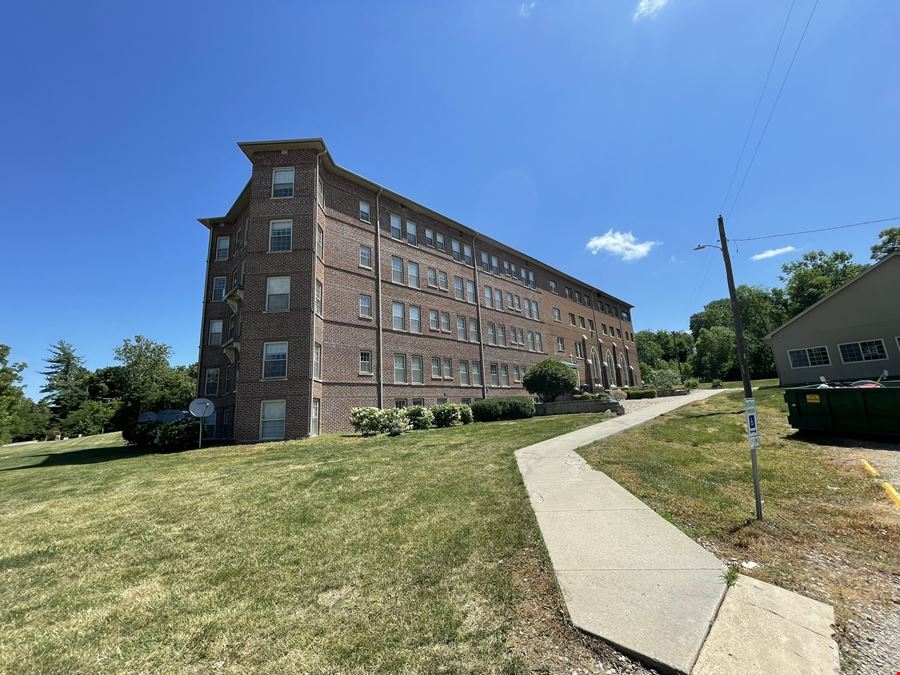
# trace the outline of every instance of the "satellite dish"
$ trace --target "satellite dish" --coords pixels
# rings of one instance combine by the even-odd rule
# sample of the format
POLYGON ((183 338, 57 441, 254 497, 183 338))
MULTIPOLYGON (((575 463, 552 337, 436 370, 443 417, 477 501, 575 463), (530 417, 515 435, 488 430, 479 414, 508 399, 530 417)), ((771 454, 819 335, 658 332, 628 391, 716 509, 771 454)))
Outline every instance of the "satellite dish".
POLYGON ((212 414, 215 408, 213 402, 205 398, 196 398, 189 405, 189 411, 194 417, 201 418, 205 418, 212 414))

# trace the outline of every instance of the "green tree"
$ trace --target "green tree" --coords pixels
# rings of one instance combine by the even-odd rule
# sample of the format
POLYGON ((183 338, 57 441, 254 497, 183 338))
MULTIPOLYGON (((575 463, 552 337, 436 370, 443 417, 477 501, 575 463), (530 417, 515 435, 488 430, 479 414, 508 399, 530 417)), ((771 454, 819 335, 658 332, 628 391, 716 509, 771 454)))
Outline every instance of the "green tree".
POLYGON ((722 326, 714 326, 710 328, 701 328, 696 343, 696 352, 694 358, 694 369, 698 376, 707 381, 715 378, 724 379, 729 376, 733 376, 738 368, 735 335, 733 328, 722 326))
POLYGON ((525 388, 530 393, 540 396, 542 401, 550 402, 554 400, 561 394, 574 390, 577 385, 577 379, 574 370, 557 359, 548 358, 533 365, 527 369, 522 381, 525 388))
POLYGON ((87 400, 79 408, 71 412, 63 424, 63 430, 68 436, 101 434, 109 430, 110 424, 121 406, 121 401, 114 399, 109 401, 87 400))
POLYGON ((13 414, 13 419, 11 435, 13 441, 45 440, 51 437, 51 415, 49 407, 45 402, 34 402, 30 398, 23 396, 13 414))
POLYGON ((158 343, 139 334, 133 339, 125 339, 123 343, 114 350, 116 360, 122 363, 122 372, 124 389, 123 394, 124 404, 129 407, 136 408, 138 412, 142 410, 153 410, 159 401, 164 398, 165 385, 168 380, 170 368, 169 361, 172 352, 171 347, 162 343, 158 343))
POLYGON ((785 285, 785 290, 788 314, 792 317, 798 314, 853 279, 866 269, 867 265, 854 263, 852 254, 845 251, 836 251, 826 254, 822 249, 805 253, 800 260, 784 264, 779 278, 785 285))
POLYGON ((892 253, 900 252, 900 227, 893 227, 882 230, 879 234, 879 242, 871 247, 871 258, 876 261, 881 259, 892 253))
POLYGON ((638 358, 641 365, 642 374, 648 368, 653 369, 657 368, 664 359, 662 348, 657 340, 657 332, 649 330, 641 330, 635 334, 635 341, 638 358))
POLYGON ((49 347, 50 357, 44 360, 47 368, 39 373, 44 376, 46 381, 40 392, 46 394, 45 400, 49 405, 53 422, 61 425, 71 412, 88 400, 88 391, 89 373, 84 366, 84 359, 76 353, 74 346, 64 340, 60 340, 49 347))
POLYGON ((26 368, 26 363, 9 363, 9 356, 12 348, 0 343, 0 444, 8 443, 12 438, 17 419, 16 415, 19 411, 21 406, 26 398, 20 384, 21 380, 21 372, 26 368))

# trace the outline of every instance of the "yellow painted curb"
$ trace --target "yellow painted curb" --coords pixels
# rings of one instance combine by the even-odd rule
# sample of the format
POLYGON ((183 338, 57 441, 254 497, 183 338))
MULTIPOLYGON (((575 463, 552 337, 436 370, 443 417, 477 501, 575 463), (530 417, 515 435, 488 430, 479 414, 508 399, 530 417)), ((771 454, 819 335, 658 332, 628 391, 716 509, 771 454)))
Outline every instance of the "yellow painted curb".
POLYGON ((874 477, 878 477, 879 475, 878 471, 868 463, 865 459, 860 459, 861 462, 864 468, 870 475, 874 477))
POLYGON ((895 504, 900 509, 900 495, 894 487, 890 483, 886 482, 882 482, 881 485, 887 495, 895 504))

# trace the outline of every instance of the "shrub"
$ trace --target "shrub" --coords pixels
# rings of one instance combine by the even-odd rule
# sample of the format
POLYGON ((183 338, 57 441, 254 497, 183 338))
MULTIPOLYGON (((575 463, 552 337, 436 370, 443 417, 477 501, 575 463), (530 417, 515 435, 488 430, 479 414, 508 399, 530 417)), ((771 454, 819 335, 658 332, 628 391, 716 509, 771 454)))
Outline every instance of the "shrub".
POLYGON ((620 389, 612 389, 609 393, 609 398, 614 398, 620 401, 628 399, 628 394, 624 391, 620 389))
POLYGON ((153 449, 156 447, 157 431, 160 425, 157 421, 132 424, 125 427, 122 432, 124 440, 130 445, 148 449, 153 449))
POLYGON ((431 409, 434 423, 436 427, 449 427, 462 422, 462 415, 459 404, 447 403, 434 405, 431 409))
POLYGON ((572 400, 575 401, 592 400, 593 396, 590 394, 572 394, 572 400))
POLYGON ((428 408, 420 405, 416 405, 406 409, 411 427, 416 430, 422 430, 429 429, 432 425, 434 420, 434 416, 428 408))
POLYGON ((698 378, 689 378, 684 381, 684 385, 686 389, 691 390, 698 388, 700 384, 698 378))
POLYGON ((505 397, 484 399, 473 402, 471 409, 475 420, 481 422, 504 420, 520 419, 533 416, 535 411, 534 404, 530 398, 521 396, 505 397))
POLYGON ((381 416, 381 430, 391 436, 397 436, 409 429, 409 417, 406 409, 402 408, 383 409, 381 416))
POLYGON ((711 388, 714 389, 722 388, 722 383, 721 379, 717 378, 716 378, 714 379, 713 379, 711 384, 711 388))
POLYGON ((460 404, 460 418, 463 425, 465 425, 473 423, 474 419, 472 408, 468 405, 464 404, 460 404))
POLYGON ((651 370, 644 378, 645 383, 659 389, 674 389, 680 383, 680 375, 676 370, 667 368, 660 368, 655 370, 651 370))
POLYGON ((199 427, 200 423, 199 419, 183 419, 172 422, 157 425, 155 444, 156 449, 168 451, 179 451, 197 447, 200 431, 199 427))
POLYGON ((378 434, 382 431, 383 424, 382 419, 383 415, 383 411, 376 407, 359 407, 351 409, 350 420, 353 429, 364 436, 370 436, 378 434))
POLYGON ((597 400, 603 401, 604 402, 608 402, 610 397, 608 393, 602 392, 597 392, 599 393, 595 393, 593 397, 597 400))
POLYGON ((527 369, 522 381, 523 385, 529 393, 538 395, 542 401, 549 402, 554 400, 561 394, 567 391, 571 391, 576 388, 577 380, 574 370, 557 359, 548 358, 533 365, 527 369))
POLYGON ((656 389, 650 388, 643 388, 641 389, 630 389, 628 393, 629 399, 635 400, 640 399, 655 398, 657 397, 657 393, 656 389))

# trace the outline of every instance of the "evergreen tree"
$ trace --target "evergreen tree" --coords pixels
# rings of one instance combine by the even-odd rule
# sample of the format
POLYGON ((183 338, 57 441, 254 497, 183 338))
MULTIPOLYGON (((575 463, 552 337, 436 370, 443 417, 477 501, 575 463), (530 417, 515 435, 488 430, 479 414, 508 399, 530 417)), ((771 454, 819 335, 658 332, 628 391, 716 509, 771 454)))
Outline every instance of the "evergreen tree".
POLYGON ((45 399, 49 406, 53 422, 61 425, 71 412, 79 408, 88 398, 89 373, 84 366, 84 359, 76 353, 74 346, 64 340, 60 340, 49 347, 50 357, 44 360, 47 368, 39 373, 45 377, 46 382, 41 392, 46 394, 45 399))
POLYGON ((12 438, 18 419, 17 414, 26 399, 21 384, 21 372, 26 368, 26 363, 9 363, 10 347, 0 343, 0 445, 9 442, 12 438))

